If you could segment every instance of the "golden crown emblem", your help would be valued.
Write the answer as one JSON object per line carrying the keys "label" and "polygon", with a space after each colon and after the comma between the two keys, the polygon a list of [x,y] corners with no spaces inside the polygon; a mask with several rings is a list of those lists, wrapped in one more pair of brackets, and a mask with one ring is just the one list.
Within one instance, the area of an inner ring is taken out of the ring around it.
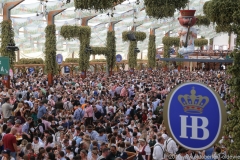
{"label": "golden crown emblem", "polygon": [[196,91],[193,86],[191,91],[191,95],[186,94],[184,95],[179,95],[178,97],[178,101],[180,102],[184,109],[184,112],[189,113],[197,114],[201,114],[203,111],[204,107],[208,104],[209,100],[209,98],[205,96],[197,95],[196,97]]}

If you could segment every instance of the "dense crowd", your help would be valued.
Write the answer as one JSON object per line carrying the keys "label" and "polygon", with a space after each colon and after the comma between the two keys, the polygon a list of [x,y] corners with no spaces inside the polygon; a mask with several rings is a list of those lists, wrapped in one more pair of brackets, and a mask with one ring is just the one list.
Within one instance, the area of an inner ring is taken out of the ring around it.
{"label": "dense crowd", "polygon": [[[167,95],[175,86],[185,82],[193,81],[204,83],[213,88],[221,97],[226,105],[226,96],[230,91],[226,81],[230,77],[223,71],[193,71],[183,70],[179,72],[176,70],[165,72],[158,70],[150,73],[146,71],[135,71],[135,75],[130,75],[125,72],[116,73],[110,77],[103,73],[88,73],[87,79],[81,79],[79,75],[73,76],[67,75],[54,77],[53,85],[48,85],[47,76],[32,73],[27,75],[15,74],[11,84],[11,90],[0,86],[1,134],[1,140],[0,145],[1,155],[3,160],[69,160],[137,160],[160,160],[164,159],[191,160],[203,159],[203,156],[227,154],[222,141],[228,137],[227,134],[216,146],[204,151],[190,151],[180,146],[169,136],[164,124],[163,115],[164,105]],[[207,159],[215,159],[213,156]]]}

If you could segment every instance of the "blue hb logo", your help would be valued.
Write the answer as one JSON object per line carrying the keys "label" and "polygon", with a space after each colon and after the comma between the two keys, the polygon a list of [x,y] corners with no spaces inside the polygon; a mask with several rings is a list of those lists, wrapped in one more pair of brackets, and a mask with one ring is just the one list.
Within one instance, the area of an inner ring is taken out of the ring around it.
{"label": "blue hb logo", "polygon": [[164,120],[167,121],[167,126],[173,138],[182,146],[189,149],[194,150],[201,150],[206,149],[214,145],[219,139],[221,137],[223,124],[226,120],[226,112],[224,109],[223,103],[218,94],[205,85],[200,83],[191,82],[189,83],[185,83],[179,86],[173,91],[171,93],[167,98],[167,103],[165,103],[164,112]]}

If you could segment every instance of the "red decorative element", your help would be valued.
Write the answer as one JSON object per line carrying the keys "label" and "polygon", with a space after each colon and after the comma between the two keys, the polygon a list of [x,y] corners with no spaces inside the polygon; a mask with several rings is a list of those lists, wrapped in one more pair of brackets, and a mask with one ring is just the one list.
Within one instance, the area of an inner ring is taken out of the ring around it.
{"label": "red decorative element", "polygon": [[180,10],[181,15],[178,19],[181,26],[188,27],[189,25],[189,21],[191,17],[191,21],[190,26],[191,27],[196,24],[197,19],[194,15],[196,10]]}
{"label": "red decorative element", "polygon": [[196,10],[180,10],[181,16],[184,17],[193,17],[195,14]]}
{"label": "red decorative element", "polygon": [[196,107],[191,107],[194,108]]}
{"label": "red decorative element", "polygon": [[[188,26],[189,19],[187,18],[183,18],[185,17],[180,16],[178,19],[181,26],[189,27]],[[196,17],[192,17],[192,18],[191,22],[190,27],[194,26],[196,24],[197,18]]]}

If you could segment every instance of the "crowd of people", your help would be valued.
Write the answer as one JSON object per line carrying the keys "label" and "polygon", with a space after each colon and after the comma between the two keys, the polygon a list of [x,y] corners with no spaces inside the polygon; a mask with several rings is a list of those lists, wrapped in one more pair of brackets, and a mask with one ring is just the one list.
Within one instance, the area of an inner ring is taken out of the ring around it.
{"label": "crowd of people", "polygon": [[165,72],[161,70],[157,70],[150,73],[146,71],[136,71],[131,75],[125,72],[119,72],[110,77],[103,73],[88,73],[87,79],[81,79],[79,75],[72,76],[68,75],[58,76],[54,77],[53,85],[48,85],[47,76],[43,75],[33,74],[24,75],[18,74],[14,75],[11,85],[11,90],[0,86],[0,109],[1,117],[0,121],[1,133],[0,149],[3,160],[103,160],[160,160],[164,159],[191,160],[203,159],[202,155],[223,154],[226,152],[222,143],[223,139],[216,146],[204,151],[191,151],[178,145],[168,134],[164,124],[163,113],[165,100],[168,94],[175,86],[185,82],[193,81],[204,83],[215,90],[227,105],[226,97],[230,91],[226,81],[230,76],[223,71],[193,71],[183,70],[179,72],[175,70]]}

